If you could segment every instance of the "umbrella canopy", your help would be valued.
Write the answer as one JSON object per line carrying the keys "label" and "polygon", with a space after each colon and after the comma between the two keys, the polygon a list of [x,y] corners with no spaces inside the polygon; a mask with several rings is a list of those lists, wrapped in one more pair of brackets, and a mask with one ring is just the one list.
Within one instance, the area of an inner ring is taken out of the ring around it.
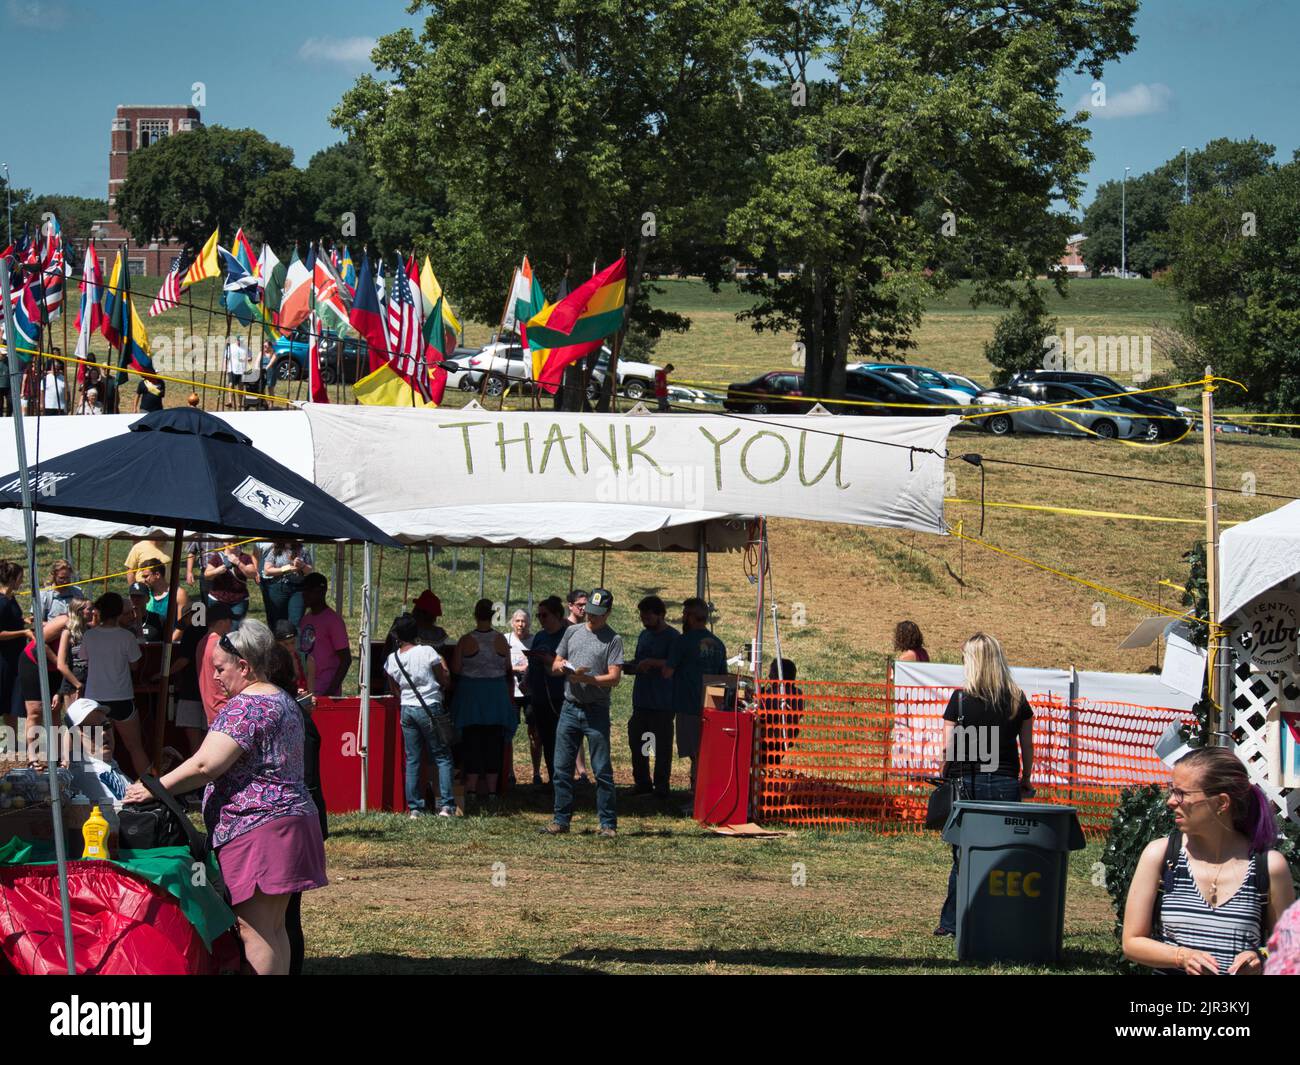
{"label": "umbrella canopy", "polygon": [[[387,546],[400,546],[396,540],[312,483],[253,446],[251,440],[214,415],[189,408],[156,410],[133,423],[125,434],[30,465],[35,510],[93,519],[123,521],[152,527],[290,539],[366,541]],[[21,476],[15,472],[0,479],[0,507],[21,507]]]}

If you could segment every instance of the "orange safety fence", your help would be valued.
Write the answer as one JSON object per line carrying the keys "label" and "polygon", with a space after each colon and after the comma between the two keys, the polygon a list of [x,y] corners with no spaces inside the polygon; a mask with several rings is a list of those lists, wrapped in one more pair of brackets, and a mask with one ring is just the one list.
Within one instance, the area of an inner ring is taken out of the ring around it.
{"label": "orange safety fence", "polygon": [[[939,776],[943,762],[943,713],[954,689],[830,681],[762,682],[758,685],[755,702],[757,732],[753,792],[756,819],[816,827],[868,825],[886,832],[921,831],[932,786],[927,779]],[[1072,705],[1054,696],[1032,696],[1035,801],[1076,806],[1085,835],[1096,836],[1106,831],[1123,787],[1169,781],[1169,769],[1152,747],[1171,722],[1192,723],[1191,711],[1119,703],[1076,700]]]}

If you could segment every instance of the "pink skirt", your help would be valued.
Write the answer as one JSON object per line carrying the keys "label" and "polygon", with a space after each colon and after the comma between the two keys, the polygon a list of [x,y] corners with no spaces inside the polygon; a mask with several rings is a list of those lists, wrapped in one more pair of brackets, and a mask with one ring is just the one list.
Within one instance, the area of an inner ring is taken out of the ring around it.
{"label": "pink skirt", "polygon": [[289,894],[326,886],[325,856],[318,817],[313,815],[292,815],[278,818],[241,835],[216,850],[223,879],[230,893],[232,905],[237,905],[253,897],[257,889],[268,895]]}

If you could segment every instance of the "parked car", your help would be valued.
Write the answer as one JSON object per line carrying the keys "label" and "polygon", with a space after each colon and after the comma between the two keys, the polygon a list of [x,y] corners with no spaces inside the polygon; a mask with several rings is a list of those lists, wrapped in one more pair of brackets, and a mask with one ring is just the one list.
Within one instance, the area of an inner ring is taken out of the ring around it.
{"label": "parked car", "polygon": [[985,386],[980,385],[971,379],[962,375],[939,370],[940,375],[948,382],[949,387],[959,390],[972,397],[985,390]]}
{"label": "parked car", "polygon": [[950,398],[935,391],[918,388],[905,377],[860,367],[848,370],[845,376],[845,399],[859,401],[852,404],[831,404],[834,413],[882,416],[940,416],[957,412],[952,409]]}
{"label": "parked car", "polygon": [[952,386],[943,374],[930,368],[908,364],[880,363],[854,363],[849,365],[848,370],[863,369],[885,374],[908,381],[920,390],[934,392],[946,397],[952,404],[963,405],[969,403],[973,394]]}
{"label": "parked car", "polygon": [[[319,343],[319,357],[322,381],[327,385],[333,385],[341,379],[345,384],[352,384],[369,372],[368,347],[363,339],[352,337],[340,338],[331,331],[321,336]],[[309,337],[306,324],[300,326],[291,334],[277,340],[267,369],[270,382],[288,382],[308,379]]]}
{"label": "parked car", "polygon": [[[629,399],[637,400],[654,396],[654,375],[663,368],[653,364],[625,360],[620,358],[617,369],[619,391]],[[607,345],[602,347],[600,354],[596,361],[591,377],[592,384],[599,381],[599,387],[603,387],[612,353]]]}
{"label": "parked car", "polygon": [[[1154,422],[1113,401],[1099,399],[1079,386],[1065,383],[1043,382],[1012,384],[980,393],[974,401],[980,406],[1015,408],[1004,414],[994,414],[980,420],[986,430],[994,435],[1006,435],[1012,432],[1023,432],[1073,436],[1095,435],[1107,439],[1135,439],[1154,440],[1158,431]],[[1071,402],[1069,407],[1035,410],[1036,406]]]}
{"label": "parked car", "polygon": [[668,398],[670,405],[718,405],[724,402],[723,397],[702,389],[670,384],[668,388]]}
{"label": "parked car", "polygon": [[[1184,435],[1189,429],[1195,416],[1193,411],[1177,405],[1158,394],[1140,392],[1132,386],[1126,386],[1103,374],[1085,371],[1060,371],[1038,370],[1013,375],[1008,383],[1013,384],[1054,382],[1075,385],[1098,397],[1116,397],[1114,401],[1133,413],[1149,416],[1155,425],[1159,439],[1173,439]],[[1118,393],[1132,393],[1119,398]]]}
{"label": "parked car", "polygon": [[488,396],[499,397],[512,385],[519,389],[530,389],[532,385],[532,367],[531,352],[526,352],[517,340],[512,342],[497,340],[468,355],[464,362],[466,373],[457,384],[462,390],[476,392],[482,389]]}
{"label": "parked car", "polygon": [[729,385],[726,398],[723,402],[724,410],[759,414],[782,413],[805,413],[813,404],[801,398],[805,377],[802,373],[779,371],[765,374],[749,381]]}

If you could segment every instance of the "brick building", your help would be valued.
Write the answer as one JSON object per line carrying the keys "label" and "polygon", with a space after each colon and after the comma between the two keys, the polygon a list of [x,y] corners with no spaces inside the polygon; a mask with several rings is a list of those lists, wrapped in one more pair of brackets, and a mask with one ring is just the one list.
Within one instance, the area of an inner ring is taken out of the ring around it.
{"label": "brick building", "polygon": [[180,242],[156,240],[142,246],[134,243],[125,229],[117,222],[114,207],[117,190],[126,177],[130,154],[139,148],[145,147],[161,138],[192,130],[201,124],[200,113],[196,107],[179,105],[118,105],[111,129],[108,193],[110,218],[94,222],[93,234],[106,262],[100,264],[110,268],[117,250],[124,241],[127,245],[129,270],[134,275],[160,276],[168,272],[172,260],[184,248]]}

